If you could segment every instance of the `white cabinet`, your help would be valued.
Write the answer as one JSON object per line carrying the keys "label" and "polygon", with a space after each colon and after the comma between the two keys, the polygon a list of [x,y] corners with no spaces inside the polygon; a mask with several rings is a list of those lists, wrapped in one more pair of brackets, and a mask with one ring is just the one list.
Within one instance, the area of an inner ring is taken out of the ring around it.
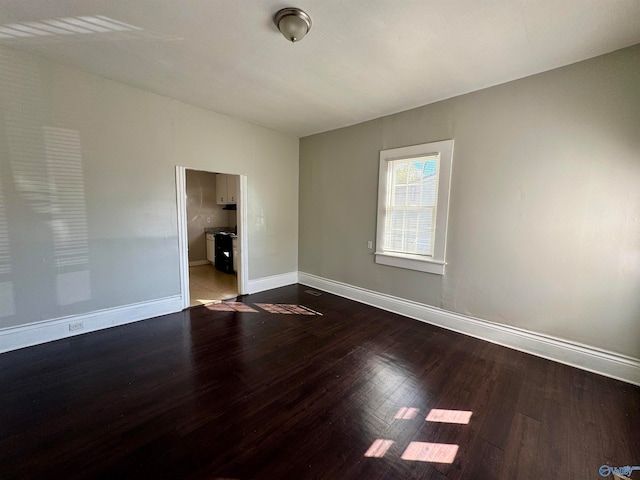
{"label": "white cabinet", "polygon": [[238,272],[239,256],[237,241],[237,236],[232,239],[233,260],[233,268],[234,272]]}
{"label": "white cabinet", "polygon": [[227,175],[227,183],[228,193],[227,191],[228,199],[230,204],[237,204],[238,192],[239,188],[238,183],[239,177],[236,175]]}
{"label": "white cabinet", "polygon": [[207,233],[206,236],[206,252],[207,260],[212,263],[210,264],[215,264],[215,238],[214,234]]}
{"label": "white cabinet", "polygon": [[216,174],[216,202],[223,205],[230,204],[237,204],[238,186],[238,175]]}

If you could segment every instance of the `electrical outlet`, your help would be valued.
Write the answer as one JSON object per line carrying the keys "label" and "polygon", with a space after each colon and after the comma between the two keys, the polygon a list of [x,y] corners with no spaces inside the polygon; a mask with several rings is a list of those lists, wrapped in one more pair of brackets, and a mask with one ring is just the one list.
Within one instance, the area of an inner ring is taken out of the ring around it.
{"label": "electrical outlet", "polygon": [[208,224],[209,223],[211,222],[211,218],[209,215],[206,219]]}
{"label": "electrical outlet", "polygon": [[372,249],[373,248],[373,244],[372,241],[367,241],[367,247],[368,249]]}
{"label": "electrical outlet", "polygon": [[75,331],[80,330],[84,328],[84,325],[82,321],[78,321],[78,322],[69,323],[68,327],[69,329],[69,331]]}

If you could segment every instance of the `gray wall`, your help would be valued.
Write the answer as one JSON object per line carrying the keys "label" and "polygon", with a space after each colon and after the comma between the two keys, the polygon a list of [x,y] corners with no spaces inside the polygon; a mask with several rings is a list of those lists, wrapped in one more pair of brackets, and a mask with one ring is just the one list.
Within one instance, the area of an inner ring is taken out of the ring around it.
{"label": "gray wall", "polygon": [[10,49],[0,48],[0,328],[25,324],[180,294],[178,253],[175,167],[248,175],[248,255],[250,280],[297,270],[298,194],[298,139],[293,137],[52,63]]}
{"label": "gray wall", "polygon": [[236,210],[223,210],[223,206],[216,203],[216,173],[193,170],[186,170],[186,189],[187,199],[186,206],[188,242],[188,256],[189,262],[206,261],[206,241],[204,229],[210,227],[228,227],[233,228],[237,225],[236,218]]}
{"label": "gray wall", "polygon": [[[515,326],[640,358],[640,45],[584,62],[365,123],[300,139],[300,271],[499,323]],[[373,252],[366,249],[366,240],[375,240],[378,160],[379,150],[451,138],[455,139],[446,272],[445,277],[374,264]]]}

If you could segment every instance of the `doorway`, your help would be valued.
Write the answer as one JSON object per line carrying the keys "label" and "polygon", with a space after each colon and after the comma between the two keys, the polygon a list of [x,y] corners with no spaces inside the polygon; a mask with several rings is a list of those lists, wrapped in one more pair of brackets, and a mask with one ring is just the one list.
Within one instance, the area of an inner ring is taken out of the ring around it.
{"label": "doorway", "polygon": [[247,250],[246,227],[246,176],[234,174],[187,169],[183,167],[176,167],[176,176],[178,208],[178,221],[180,257],[180,273],[183,308],[218,302],[246,293]]}

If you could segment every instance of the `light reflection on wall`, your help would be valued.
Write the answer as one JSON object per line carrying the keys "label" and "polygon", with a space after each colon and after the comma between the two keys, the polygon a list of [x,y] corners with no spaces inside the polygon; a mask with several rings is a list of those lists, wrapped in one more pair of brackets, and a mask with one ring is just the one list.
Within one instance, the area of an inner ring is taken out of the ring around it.
{"label": "light reflection on wall", "polygon": [[[3,171],[12,174],[14,196],[9,204],[3,197],[1,203],[8,213],[4,227],[4,238],[10,241],[13,230],[29,225],[34,240],[30,240],[31,258],[41,258],[36,271],[30,272],[28,276],[15,270],[11,274],[20,276],[24,282],[17,292],[14,287],[3,287],[2,295],[7,295],[7,290],[17,295],[13,312],[5,312],[5,316],[20,314],[21,302],[28,302],[31,285],[39,284],[49,291],[40,291],[39,296],[44,302],[55,299],[60,307],[91,299],[89,264],[87,220],[80,137],[79,131],[59,127],[45,126],[45,122],[64,124],[64,119],[51,118],[51,112],[43,96],[44,89],[37,62],[10,50],[0,49],[0,108],[6,145],[2,152],[8,153],[9,163],[3,159]],[[26,262],[23,254],[19,259],[25,265],[33,267],[35,262]],[[18,219],[23,225],[14,224],[11,219]]]}
{"label": "light reflection on wall", "polygon": [[41,96],[42,88],[39,69],[35,63],[26,60],[15,53],[4,49],[0,54],[1,73],[0,78],[0,99],[2,103],[2,115],[4,119],[4,128],[15,188],[33,211],[45,214],[50,213],[50,187],[46,174],[46,166],[43,160],[42,129],[41,125],[46,114]]}
{"label": "light reflection on wall", "polygon": [[[19,290],[16,281],[17,270],[15,253],[10,251],[12,226],[10,222],[12,208],[19,208],[18,202],[9,202],[11,187],[21,195],[34,211],[45,214],[47,207],[47,187],[41,180],[40,176],[29,171],[30,159],[37,158],[41,143],[40,130],[33,125],[34,119],[43,119],[42,101],[38,101],[41,90],[41,84],[38,70],[34,64],[20,60],[17,53],[6,50],[0,50],[0,119],[2,123],[0,134],[0,155],[3,193],[0,203],[2,210],[2,232],[3,252],[6,257],[2,260],[0,318],[14,317],[20,309]],[[19,218],[24,222],[28,221],[19,213],[12,218]]]}
{"label": "light reflection on wall", "polygon": [[2,183],[0,183],[0,317],[10,316],[15,314],[15,304],[13,288],[13,283],[10,279],[11,269],[11,261],[9,240],[5,207],[5,200],[3,192]]}
{"label": "light reflection on wall", "polygon": [[63,305],[89,300],[91,296],[90,282],[88,266],[88,234],[85,201],[84,181],[82,169],[82,154],[79,132],[73,130],[43,126],[44,137],[45,157],[48,170],[48,177],[51,188],[51,210],[52,218],[50,222],[53,235],[55,264],[58,270],[56,281],[58,304]]}

